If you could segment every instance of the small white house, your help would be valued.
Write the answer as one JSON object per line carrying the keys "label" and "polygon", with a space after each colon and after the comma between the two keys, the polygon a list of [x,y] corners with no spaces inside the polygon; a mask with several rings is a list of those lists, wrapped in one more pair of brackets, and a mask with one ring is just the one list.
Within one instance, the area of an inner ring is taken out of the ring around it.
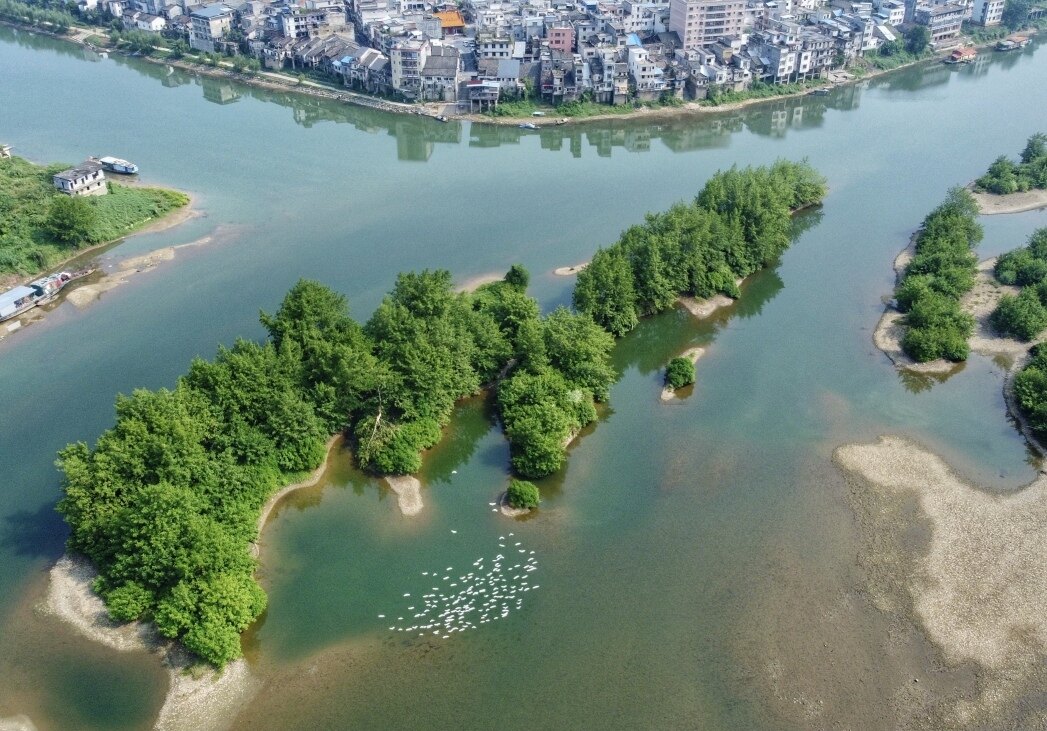
{"label": "small white house", "polygon": [[100,163],[92,160],[88,160],[73,168],[58,173],[53,176],[53,185],[61,192],[71,196],[104,195],[108,193],[105,174]]}
{"label": "small white house", "polygon": [[166,18],[148,13],[143,13],[135,19],[136,28],[143,31],[154,33],[160,33],[167,25]]}

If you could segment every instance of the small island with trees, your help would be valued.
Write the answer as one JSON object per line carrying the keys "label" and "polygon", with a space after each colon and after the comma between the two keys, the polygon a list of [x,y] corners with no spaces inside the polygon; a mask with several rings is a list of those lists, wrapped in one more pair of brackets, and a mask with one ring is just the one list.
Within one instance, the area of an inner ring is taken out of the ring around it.
{"label": "small island with trees", "polygon": [[[322,464],[331,434],[345,434],[358,466],[375,475],[408,475],[421,469],[423,452],[438,442],[458,400],[486,389],[494,393],[509,448],[511,472],[520,478],[541,478],[562,468],[569,442],[596,417],[595,403],[606,400],[618,375],[609,359],[616,338],[636,326],[639,318],[671,307],[681,295],[738,294],[737,280],[773,262],[792,241],[791,213],[822,201],[826,181],[806,164],[781,161],[767,168],[733,169],[715,174],[697,197],[624,232],[618,243],[601,251],[579,278],[574,295],[576,312],[562,307],[542,316],[536,300],[527,294],[528,273],[516,265],[500,280],[467,292],[455,292],[449,271],[403,272],[365,325],[352,320],[344,297],[315,281],[298,281],[273,314],[260,314],[268,336],[263,342],[238,341],[211,360],[195,359],[172,389],[137,390],[116,400],[116,423],[91,447],[80,441],[59,453],[64,495],[57,508],[71,528],[69,551],[88,557],[99,573],[93,585],[116,621],[144,620],[206,662],[221,667],[241,655],[240,635],[264,610],[267,598],[253,576],[257,561],[250,551],[266,504],[284,488]],[[538,486],[514,479],[506,500],[528,510],[539,503]]]}
{"label": "small island with trees", "polygon": [[83,197],[64,195],[53,186],[51,177],[70,166],[61,164],[37,165],[17,156],[0,159],[0,198],[4,203],[0,208],[0,284],[9,284],[52,268],[90,248],[120,239],[188,204],[190,198],[182,192],[159,188],[124,185],[110,181],[108,195]]}
{"label": "small island with trees", "polygon": [[986,173],[977,179],[972,187],[982,214],[1015,213],[1047,206],[1047,134],[1037,133],[1029,138],[1017,162],[1002,154],[991,164]]}

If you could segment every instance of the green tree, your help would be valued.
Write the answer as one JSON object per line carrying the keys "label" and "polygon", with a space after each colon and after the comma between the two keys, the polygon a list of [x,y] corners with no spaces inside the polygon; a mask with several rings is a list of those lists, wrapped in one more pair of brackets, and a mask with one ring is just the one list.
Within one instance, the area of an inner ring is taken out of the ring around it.
{"label": "green tree", "polygon": [[1007,0],[1003,12],[1001,20],[1004,25],[1011,30],[1018,30],[1022,28],[1027,24],[1030,12],[1033,6],[1032,0]]}
{"label": "green tree", "polygon": [[996,308],[990,316],[990,322],[998,333],[1025,341],[1032,340],[1047,327],[1047,309],[1041,303],[1036,291],[1032,288],[1025,288],[1016,296],[1005,294],[1001,296]]}
{"label": "green tree", "polygon": [[510,507],[518,509],[533,509],[539,506],[540,498],[540,493],[538,488],[533,483],[526,481],[512,479],[507,490],[507,500]]}
{"label": "green tree", "polygon": [[61,243],[75,247],[90,241],[92,237],[92,229],[97,217],[97,213],[90,203],[78,196],[57,195],[53,197],[45,224],[45,228],[52,237]]}
{"label": "green tree", "polygon": [[930,42],[930,34],[928,28],[922,25],[913,25],[910,29],[905,32],[904,37],[906,51],[917,56],[921,55],[927,48]]}
{"label": "green tree", "polygon": [[620,337],[634,328],[638,322],[636,295],[631,267],[626,259],[619,253],[602,249],[597,251],[589,265],[578,276],[573,295],[574,305],[578,310],[587,314],[613,335]]}
{"label": "green tree", "polygon": [[694,364],[687,358],[681,357],[677,357],[670,360],[666,369],[665,378],[665,385],[672,390],[678,389],[694,383],[695,379],[695,371]]}
{"label": "green tree", "polygon": [[1047,157],[1047,134],[1041,133],[1036,133],[1027,140],[1027,143],[1021,154],[1021,162],[1024,164],[1030,164],[1041,158]]}
{"label": "green tree", "polygon": [[526,268],[519,264],[513,264],[504,277],[504,281],[511,286],[522,291],[527,289],[530,279],[530,275]]}

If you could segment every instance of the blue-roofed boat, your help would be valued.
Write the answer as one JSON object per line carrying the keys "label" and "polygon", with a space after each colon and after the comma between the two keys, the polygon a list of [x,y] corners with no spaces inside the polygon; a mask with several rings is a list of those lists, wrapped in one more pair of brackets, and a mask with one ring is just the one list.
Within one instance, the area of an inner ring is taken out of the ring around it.
{"label": "blue-roofed boat", "polygon": [[26,285],[17,287],[0,294],[0,322],[16,317],[32,308],[46,303],[52,300],[65,285],[75,277],[66,271],[35,280]]}

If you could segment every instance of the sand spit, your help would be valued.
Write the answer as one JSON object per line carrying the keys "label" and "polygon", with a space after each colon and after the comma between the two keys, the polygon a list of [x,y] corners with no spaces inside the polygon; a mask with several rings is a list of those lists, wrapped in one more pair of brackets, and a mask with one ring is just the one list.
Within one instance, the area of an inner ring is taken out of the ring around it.
{"label": "sand spit", "polygon": [[498,282],[504,280],[504,274],[496,272],[478,275],[470,278],[455,287],[455,292],[466,293],[472,293],[483,285]]}
{"label": "sand spit", "polygon": [[17,715],[12,717],[0,718],[0,731],[37,731],[37,728],[27,716],[23,715]]}
{"label": "sand spit", "polygon": [[[951,667],[974,662],[980,669],[981,693],[976,699],[959,699],[951,715],[958,724],[990,722],[998,714],[1014,714],[1014,701],[1043,682],[1043,656],[1047,647],[1047,614],[1041,610],[1047,600],[1047,577],[1042,568],[1042,558],[1047,550],[1047,476],[1042,475],[1025,488],[1010,494],[990,494],[969,484],[952,472],[942,459],[903,437],[885,436],[873,444],[852,444],[839,447],[834,454],[836,465],[861,479],[855,495],[858,503],[882,499],[915,498],[917,515],[912,520],[926,525],[926,534],[915,557],[897,556],[881,561],[877,579],[897,586],[910,596],[914,617]],[[892,530],[906,531],[905,526],[887,526]],[[884,543],[878,534],[870,539],[875,543]]]}
{"label": "sand spit", "polygon": [[[686,351],[679,356],[690,360],[692,364],[696,364],[701,357],[706,353],[706,349],[702,347],[695,347]],[[660,396],[660,400],[664,402],[672,401],[676,396],[676,392],[667,386],[662,389]]]}
{"label": "sand spit", "polygon": [[1005,195],[998,195],[986,192],[971,192],[978,206],[980,213],[984,215],[998,215],[1023,212],[1047,207],[1047,190],[1037,189]]}
{"label": "sand spit", "polygon": [[97,573],[86,559],[65,555],[51,568],[48,594],[40,609],[67,622],[88,638],[119,651],[146,651],[158,654],[169,671],[171,684],[167,697],[155,724],[157,731],[188,731],[201,728],[218,729],[226,727],[238,711],[254,695],[256,683],[250,676],[246,663],[243,659],[230,663],[221,673],[195,664],[190,656],[176,644],[161,637],[152,625],[136,622],[120,625],[110,619],[101,599],[91,588]]}
{"label": "sand spit", "polygon": [[554,269],[554,274],[558,276],[574,276],[586,268],[591,263],[587,261],[582,263],[570,266],[561,267]]}
{"label": "sand spit", "polygon": [[[734,303],[735,300],[722,294],[717,294],[710,298],[706,299],[699,299],[688,296],[681,296],[678,301],[695,317],[700,319],[707,318],[717,311]],[[745,280],[740,278],[735,280],[735,285],[740,287]]]}
{"label": "sand spit", "polygon": [[419,514],[424,506],[421,496],[421,483],[416,477],[409,476],[386,476],[384,480],[396,495],[399,508],[402,514],[409,517]]}
{"label": "sand spit", "polygon": [[119,286],[135,275],[153,270],[162,263],[173,260],[179,250],[208,244],[214,240],[214,235],[208,235],[189,243],[161,248],[139,256],[124,259],[116,263],[115,268],[107,272],[100,282],[80,286],[68,293],[65,299],[81,310],[100,298],[102,294]]}

